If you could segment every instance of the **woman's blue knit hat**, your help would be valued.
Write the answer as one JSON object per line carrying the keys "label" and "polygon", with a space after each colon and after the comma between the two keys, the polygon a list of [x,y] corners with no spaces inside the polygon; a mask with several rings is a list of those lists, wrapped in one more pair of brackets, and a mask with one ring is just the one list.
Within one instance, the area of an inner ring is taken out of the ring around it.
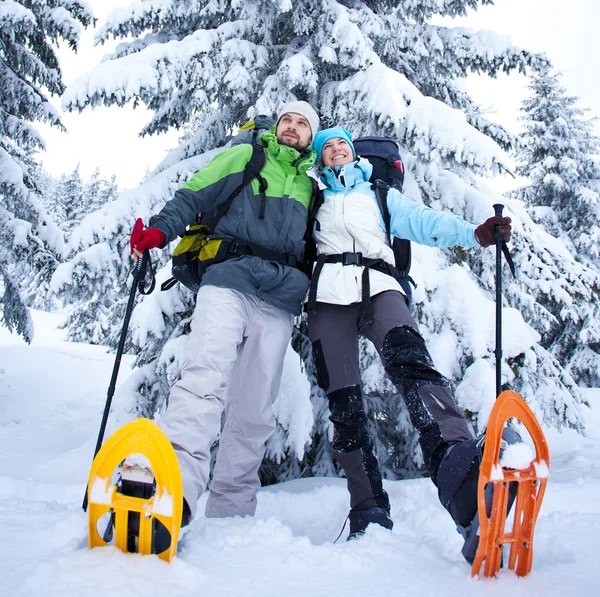
{"label": "woman's blue knit hat", "polygon": [[321,162],[322,152],[324,144],[331,139],[340,138],[348,143],[352,150],[354,158],[356,158],[356,153],[352,141],[352,136],[347,130],[342,127],[334,127],[319,131],[314,137],[312,145],[313,148],[317,154],[317,164]]}

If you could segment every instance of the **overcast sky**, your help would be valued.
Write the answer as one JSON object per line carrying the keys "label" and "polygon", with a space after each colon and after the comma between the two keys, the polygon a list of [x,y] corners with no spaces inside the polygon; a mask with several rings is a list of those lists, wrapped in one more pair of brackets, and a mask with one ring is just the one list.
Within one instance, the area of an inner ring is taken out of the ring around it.
{"label": "overcast sky", "polygon": [[[579,106],[591,109],[595,115],[600,116],[600,37],[597,32],[600,15],[600,0],[570,0],[567,4],[561,0],[496,0],[496,5],[485,7],[454,23],[477,29],[489,29],[511,37],[513,44],[532,51],[545,52],[563,74],[563,83],[569,94],[580,97]],[[137,186],[146,169],[153,169],[171,148],[178,144],[178,132],[139,139],[138,133],[151,117],[144,108],[87,108],[82,114],[63,114],[63,121],[69,132],[64,135],[45,126],[40,127],[48,149],[41,157],[46,169],[56,176],[71,171],[80,161],[82,175],[87,178],[97,165],[105,178],[115,172],[120,187],[127,188]],[[495,81],[483,76],[469,82],[474,98],[490,111],[489,115],[517,133],[519,125],[515,120],[521,101],[527,92],[525,77],[517,75],[501,75]],[[92,47],[93,32],[85,31],[77,56],[65,48],[61,49],[60,57],[64,81],[68,85],[80,74],[92,69],[113,46]],[[129,0],[89,0],[100,25],[114,7],[132,4]]]}

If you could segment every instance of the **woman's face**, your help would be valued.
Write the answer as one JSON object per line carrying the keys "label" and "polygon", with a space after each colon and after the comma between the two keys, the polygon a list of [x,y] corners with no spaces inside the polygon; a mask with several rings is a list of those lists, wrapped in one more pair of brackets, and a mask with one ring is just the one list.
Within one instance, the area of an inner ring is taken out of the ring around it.
{"label": "woman's face", "polygon": [[344,165],[352,162],[354,159],[353,151],[349,144],[344,140],[340,138],[334,138],[327,141],[323,146],[321,159],[324,165],[331,167]]}

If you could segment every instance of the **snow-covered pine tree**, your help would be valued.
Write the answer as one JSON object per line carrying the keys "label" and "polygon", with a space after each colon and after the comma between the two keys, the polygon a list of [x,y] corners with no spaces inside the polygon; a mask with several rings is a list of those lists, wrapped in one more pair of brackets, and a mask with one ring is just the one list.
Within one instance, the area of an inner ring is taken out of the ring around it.
{"label": "snow-covered pine tree", "polygon": [[99,168],[96,168],[92,174],[89,180],[82,181],[79,207],[74,212],[75,217],[72,219],[71,230],[79,225],[83,218],[88,214],[95,212],[107,203],[116,199],[119,192],[115,173],[108,179],[103,177],[100,172]]}
{"label": "snow-covered pine tree", "polygon": [[531,93],[522,103],[522,118],[524,131],[516,153],[519,162],[518,173],[529,178],[530,184],[514,192],[515,196],[525,202],[533,219],[540,224],[552,235],[560,239],[576,258],[578,263],[573,275],[587,280],[586,289],[579,286],[564,288],[568,296],[567,302],[540,287],[536,296],[538,302],[543,303],[553,318],[541,327],[535,326],[542,335],[542,345],[551,351],[561,363],[565,364],[580,384],[598,386],[600,382],[600,329],[598,314],[600,310],[600,154],[600,140],[593,131],[595,119],[588,116],[588,111],[577,106],[578,98],[569,95],[561,83],[561,74],[547,64],[531,75],[529,88]]}
{"label": "snow-covered pine tree", "polygon": [[59,227],[64,232],[70,232],[83,217],[82,206],[83,182],[79,171],[80,167],[79,162],[72,172],[67,174],[61,174],[58,180],[54,181],[53,185],[46,190],[42,192],[44,204]]}
{"label": "snow-covered pine tree", "polygon": [[[92,173],[91,179],[85,181],[81,179],[79,163],[71,173],[61,175],[58,180],[42,170],[38,179],[43,205],[66,239],[63,254],[63,260],[72,257],[72,252],[69,248],[73,241],[73,232],[80,224],[85,216],[98,210],[106,203],[116,199],[118,192],[115,174],[108,179],[102,177],[98,168]],[[38,275],[24,290],[24,295],[27,299],[27,304],[40,308],[52,308],[64,298],[58,296],[55,288],[50,288],[49,276],[42,277]],[[78,330],[76,339],[87,338],[93,341],[88,335],[87,330],[82,336]],[[89,289],[92,294],[97,291],[96,282],[88,279],[94,287]],[[47,271],[53,274],[59,264],[53,263],[52,269]]]}
{"label": "snow-covered pine tree", "polygon": [[59,183],[60,200],[62,204],[64,216],[62,227],[65,232],[69,233],[77,226],[87,211],[83,202],[84,184],[80,172],[80,165],[79,162],[70,174],[61,176]]}
{"label": "snow-covered pine tree", "polygon": [[74,230],[81,222],[86,215],[95,212],[107,203],[116,199],[119,193],[115,174],[111,175],[110,179],[104,178],[101,174],[99,168],[95,169],[89,180],[83,180],[80,173],[80,166],[78,163],[72,172],[61,176],[54,189],[54,196],[49,198],[49,203],[54,206],[60,223],[61,229],[68,233]]}
{"label": "snow-covered pine tree", "polygon": [[62,229],[65,218],[64,211],[61,199],[62,194],[60,188],[61,180],[64,175],[57,179],[45,171],[42,171],[40,181],[40,187],[43,205],[54,222]]}
{"label": "snow-covered pine tree", "polygon": [[44,141],[31,123],[44,122],[59,128],[63,128],[57,112],[49,102],[46,93],[59,96],[64,89],[54,46],[62,39],[76,52],[81,27],[92,24],[93,16],[86,3],[76,0],[4,0],[0,5],[0,285],[1,323],[31,341],[33,331],[22,290],[47,282],[63,250],[62,236],[42,205],[37,181],[39,170],[36,153],[44,148]]}
{"label": "snow-covered pine tree", "polygon": [[88,213],[92,213],[101,207],[104,203],[101,199],[103,192],[103,187],[106,183],[106,181],[102,179],[98,166],[93,172],[89,180],[86,181],[82,186],[82,196],[81,198],[84,209],[82,216]]}
{"label": "snow-covered pine tree", "polygon": [[531,75],[529,88],[532,94],[522,102],[524,132],[516,154],[520,163],[517,172],[531,179],[531,184],[520,190],[520,194],[537,218],[541,219],[551,233],[562,238],[564,242],[569,243],[581,262],[600,270],[600,140],[594,133],[595,118],[588,116],[589,111],[577,106],[578,98],[568,95],[561,83],[561,73],[555,71],[548,65]]}
{"label": "snow-covered pine tree", "polygon": [[[106,262],[126,258],[128,235],[136,216],[146,220],[170,198],[175,189],[214,156],[230,134],[250,117],[260,113],[274,116],[288,100],[307,99],[319,110],[323,127],[341,123],[355,135],[386,134],[399,139],[408,171],[404,193],[413,200],[481,222],[493,213],[492,204],[503,200],[496,192],[480,188],[477,175],[494,173],[507,160],[499,146],[510,148],[512,135],[486,121],[462,85],[467,74],[528,69],[544,63],[545,58],[512,46],[504,36],[433,24],[434,17],[462,15],[490,0],[300,1],[256,0],[230,2],[190,0],[162,0],[158,2],[137,2],[114,11],[97,34],[97,41],[131,36],[104,62],[70,86],[62,99],[65,109],[82,110],[89,106],[143,102],[154,114],[141,134],[151,134],[182,127],[197,117],[201,126],[166,157],[140,188],[123,195],[95,218],[81,238],[80,252],[66,268],[86,267],[101,272],[95,251],[106,250]],[[494,324],[493,285],[493,251],[445,251],[415,246],[412,273],[418,284],[415,295],[421,327],[439,368],[456,384],[459,403],[481,428],[494,400]],[[539,343],[539,335],[518,313],[522,307],[527,318],[549,318],[546,308],[531,298],[526,288],[511,282],[509,294],[513,307],[505,310],[511,333],[505,347],[504,382],[523,394],[546,424],[581,428],[580,396],[572,378]],[[194,297],[181,290],[147,296],[134,311],[132,341],[139,353],[140,408],[151,415],[160,408],[179,365]],[[533,286],[550,276],[549,285],[565,285],[572,265],[567,251],[556,250],[539,256],[535,240],[542,234],[516,200],[507,202],[515,223],[519,264],[544,259],[545,270],[524,269]],[[397,419],[385,421],[385,428],[409,429],[404,409],[383,402],[397,399],[395,392],[388,392],[383,377],[367,379],[369,401],[379,409],[374,421],[379,431],[379,449],[389,455],[392,447],[413,455],[414,435],[391,447],[380,424],[380,414]],[[329,424],[322,395],[312,391],[315,441],[306,455],[302,474],[331,470],[327,444]],[[293,457],[288,425],[282,424],[269,458],[286,474],[293,468],[280,459]],[[60,281],[65,288],[74,282],[65,274]],[[159,272],[159,282],[169,275],[163,267]]]}
{"label": "snow-covered pine tree", "polygon": [[[90,204],[86,213],[91,213],[107,203],[116,199],[119,193],[119,188],[116,180],[116,176],[114,173],[107,179],[99,176],[99,170],[95,170],[92,181],[84,191],[84,202],[88,195],[90,199]],[[97,191],[94,184],[98,184]]]}
{"label": "snow-covered pine tree", "polygon": [[99,168],[96,168],[88,180],[83,180],[79,171],[81,166],[78,164],[71,173],[61,175],[59,179],[52,184],[44,194],[44,202],[51,214],[55,215],[55,219],[63,231],[69,233],[79,225],[85,216],[98,210],[107,203],[116,199],[119,192],[115,174],[112,174],[110,178],[104,178],[101,174]]}

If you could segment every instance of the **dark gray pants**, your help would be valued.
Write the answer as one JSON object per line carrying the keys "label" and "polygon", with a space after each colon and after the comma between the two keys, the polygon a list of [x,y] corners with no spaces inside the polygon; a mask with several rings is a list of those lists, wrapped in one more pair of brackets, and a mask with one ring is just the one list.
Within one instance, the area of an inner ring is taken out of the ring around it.
{"label": "dark gray pants", "polygon": [[434,474],[442,449],[448,444],[472,438],[472,434],[464,418],[457,409],[446,378],[436,370],[414,319],[410,314],[402,294],[396,291],[387,291],[372,298],[374,322],[366,326],[361,320],[361,304],[340,305],[317,303],[316,311],[308,315],[309,334],[312,344],[319,386],[327,393],[334,430],[333,450],[336,457],[345,470],[351,495],[351,507],[355,509],[389,504],[381,483],[381,474],[374,455],[373,444],[368,432],[367,420],[360,384],[358,337],[363,335],[372,342],[380,355],[386,372],[403,397],[412,422],[418,432],[425,462],[430,472]]}

